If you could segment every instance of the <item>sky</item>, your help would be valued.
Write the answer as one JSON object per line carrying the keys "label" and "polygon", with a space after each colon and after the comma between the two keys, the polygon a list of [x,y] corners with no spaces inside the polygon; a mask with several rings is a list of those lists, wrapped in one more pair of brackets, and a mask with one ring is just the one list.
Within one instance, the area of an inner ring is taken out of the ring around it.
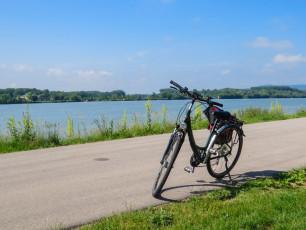
{"label": "sky", "polygon": [[144,0],[12,0],[0,0],[0,88],[33,88],[66,91],[94,90],[101,91],[123,90],[127,93],[158,93],[160,89],[169,87],[169,81],[173,80],[190,89],[246,88],[268,84],[281,85],[306,84],[306,1],[300,0]]}

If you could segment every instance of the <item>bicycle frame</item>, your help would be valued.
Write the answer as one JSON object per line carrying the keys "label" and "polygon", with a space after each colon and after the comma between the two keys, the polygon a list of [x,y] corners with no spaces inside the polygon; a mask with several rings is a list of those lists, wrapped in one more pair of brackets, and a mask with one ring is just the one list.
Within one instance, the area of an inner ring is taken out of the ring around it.
{"label": "bicycle frame", "polygon": [[[208,144],[212,143],[217,136],[216,128],[217,122],[215,122],[211,130],[211,132],[207,140],[204,148],[200,147],[196,145],[192,130],[190,115],[191,117],[192,108],[196,100],[193,99],[184,117],[184,120],[179,124],[177,124],[170,138],[170,140],[167,146],[161,161],[160,163],[162,164],[164,159],[164,157],[170,147],[172,139],[173,139],[175,134],[177,131],[181,131],[181,132],[183,136],[182,141],[182,145],[184,141],[186,133],[188,134],[190,145],[193,151],[196,158],[202,163],[206,163],[208,158],[210,154],[209,153],[207,154],[208,150],[212,147]],[[198,153],[200,149],[201,153]]]}
{"label": "bicycle frame", "polygon": [[[209,156],[208,151],[208,150],[212,147],[208,145],[216,138],[216,131],[215,133],[217,122],[216,123],[215,121],[208,138],[204,147],[200,147],[196,145],[192,130],[191,123],[191,114],[192,108],[196,100],[193,99],[189,108],[186,113],[185,118],[183,122],[187,124],[187,131],[186,129],[189,139],[190,145],[194,153],[194,155],[197,159],[199,161],[202,163],[206,163]],[[200,154],[199,152],[200,150]]]}

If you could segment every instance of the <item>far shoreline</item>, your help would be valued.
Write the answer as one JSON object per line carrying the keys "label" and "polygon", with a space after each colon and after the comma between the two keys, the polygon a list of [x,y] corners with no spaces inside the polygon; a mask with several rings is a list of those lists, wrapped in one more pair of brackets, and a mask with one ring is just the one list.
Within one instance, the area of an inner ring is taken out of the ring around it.
{"label": "far shoreline", "polygon": [[[149,99],[133,100],[103,100],[83,101],[41,101],[31,102],[11,103],[0,103],[0,105],[9,105],[28,104],[50,104],[69,103],[82,103],[101,102],[129,102],[146,101],[150,100],[151,101],[180,101],[189,100],[188,98],[180,99],[153,99],[147,98]],[[250,98],[212,98],[215,100],[243,100],[250,99],[250,100],[254,99],[258,100],[259,99],[300,99],[305,99],[306,97],[255,97],[257,98],[252,97]]]}

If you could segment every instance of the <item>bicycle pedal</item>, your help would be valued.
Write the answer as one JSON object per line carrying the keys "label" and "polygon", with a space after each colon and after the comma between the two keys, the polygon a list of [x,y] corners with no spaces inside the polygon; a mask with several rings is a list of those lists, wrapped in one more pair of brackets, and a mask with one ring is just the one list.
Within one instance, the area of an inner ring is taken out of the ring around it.
{"label": "bicycle pedal", "polygon": [[217,150],[213,149],[209,149],[209,152],[214,155],[216,155],[218,153]]}
{"label": "bicycle pedal", "polygon": [[184,168],[184,172],[185,171],[189,173],[193,173],[194,171],[194,167],[187,166]]}

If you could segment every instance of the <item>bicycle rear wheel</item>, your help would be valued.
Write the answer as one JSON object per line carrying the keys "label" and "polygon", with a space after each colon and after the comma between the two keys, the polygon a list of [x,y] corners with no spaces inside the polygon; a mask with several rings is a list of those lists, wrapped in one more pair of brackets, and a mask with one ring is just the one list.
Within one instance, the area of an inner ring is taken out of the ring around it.
{"label": "bicycle rear wheel", "polygon": [[239,128],[235,126],[230,126],[221,132],[215,140],[210,151],[211,153],[209,158],[207,162],[207,169],[210,175],[216,178],[222,178],[230,172],[233,168],[237,162],[240,156],[242,148],[243,143],[243,139],[242,134]]}
{"label": "bicycle rear wheel", "polygon": [[170,145],[161,162],[161,165],[158,172],[157,176],[153,185],[152,193],[153,197],[158,197],[158,196],[166,181],[169,175],[177,156],[182,144],[183,140],[183,133],[179,132],[176,132],[173,136],[173,137],[170,141]]}

